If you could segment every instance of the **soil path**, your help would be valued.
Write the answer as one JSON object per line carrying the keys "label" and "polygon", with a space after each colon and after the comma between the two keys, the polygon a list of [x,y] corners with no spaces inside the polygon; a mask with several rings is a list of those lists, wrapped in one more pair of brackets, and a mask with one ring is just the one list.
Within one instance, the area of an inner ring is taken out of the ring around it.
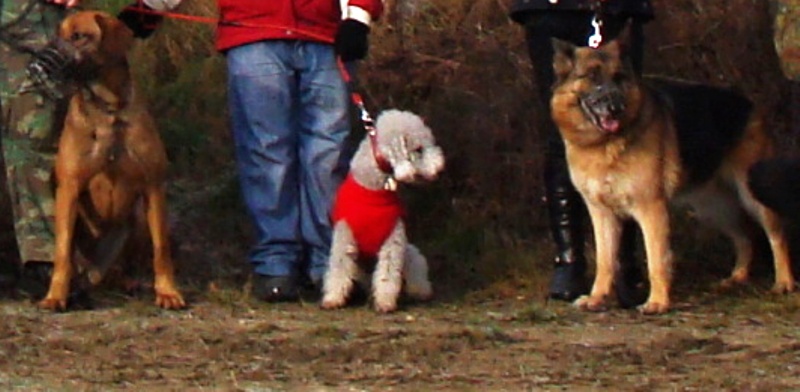
{"label": "soil path", "polygon": [[190,310],[179,312],[160,311],[144,300],[110,299],[94,310],[57,314],[42,313],[25,301],[0,301],[0,388],[7,390],[221,390],[408,391],[447,390],[460,391],[585,390],[704,390],[800,390],[800,336],[797,298],[748,293],[691,298],[691,303],[679,303],[671,314],[646,318],[633,311],[617,310],[596,314],[582,313],[563,303],[539,303],[523,297],[485,302],[411,304],[391,315],[378,315],[364,304],[337,311],[320,311],[314,303],[268,305],[223,295],[196,301]]}

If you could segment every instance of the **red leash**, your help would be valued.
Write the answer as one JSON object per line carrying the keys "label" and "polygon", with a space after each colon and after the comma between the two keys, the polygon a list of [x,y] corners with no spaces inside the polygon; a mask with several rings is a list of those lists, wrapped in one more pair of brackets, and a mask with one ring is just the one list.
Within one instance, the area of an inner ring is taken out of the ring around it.
{"label": "red leash", "polygon": [[[367,109],[363,99],[361,95],[353,89],[350,94],[352,102],[356,106],[360,113],[360,119],[370,140],[371,148],[373,156],[380,170],[385,173],[390,175],[394,172],[391,164],[383,155],[378,148],[377,131],[374,120]],[[350,83],[352,79],[341,59],[337,59],[337,65],[346,83]]]}
{"label": "red leash", "polygon": [[[133,9],[142,14],[157,15],[170,18],[213,25],[223,25],[250,28],[268,28],[291,31],[332,45],[335,41],[329,37],[300,29],[293,28],[285,26],[253,23],[249,23],[244,21],[225,21],[215,18],[149,9],[144,5],[143,0],[137,0],[137,6]],[[373,155],[379,169],[385,173],[390,174],[393,172],[392,166],[379,150],[377,140],[377,130],[373,118],[367,110],[362,97],[359,93],[353,90],[351,93],[351,100],[360,112],[360,117],[369,138]],[[337,64],[341,74],[346,83],[350,83],[352,79],[341,59],[337,58]]]}
{"label": "red leash", "polygon": [[133,9],[142,14],[156,15],[174,19],[189,21],[207,24],[216,26],[218,25],[253,28],[269,28],[281,30],[287,30],[330,44],[334,43],[333,39],[330,37],[300,29],[279,25],[275,25],[259,23],[252,23],[245,21],[227,21],[216,18],[165,11],[159,11],[148,8],[144,5],[143,0],[137,0],[137,5]]}

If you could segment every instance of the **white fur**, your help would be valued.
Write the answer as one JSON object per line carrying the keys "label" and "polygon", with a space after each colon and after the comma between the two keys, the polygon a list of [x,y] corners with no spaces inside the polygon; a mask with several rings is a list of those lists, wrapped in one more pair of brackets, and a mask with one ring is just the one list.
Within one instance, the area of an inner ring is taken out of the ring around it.
{"label": "white fur", "polygon": [[[427,181],[434,180],[444,168],[444,157],[442,151],[436,144],[432,133],[420,117],[412,113],[398,110],[386,110],[379,115],[376,122],[378,149],[394,169],[393,177],[400,183],[410,183],[422,179]],[[401,291],[413,299],[428,300],[434,295],[428,276],[428,267],[426,259],[417,248],[408,243],[404,222],[401,218],[378,252],[377,263],[371,278],[372,294],[376,310],[383,313],[395,311]],[[326,309],[343,308],[353,288],[354,281],[361,283],[369,282],[369,277],[357,264],[358,250],[352,231],[346,222],[342,221],[335,225],[328,269],[324,277],[322,307]],[[351,161],[350,170],[355,181],[366,188],[375,190],[382,189],[390,176],[380,170],[373,154],[369,138],[365,138]]]}

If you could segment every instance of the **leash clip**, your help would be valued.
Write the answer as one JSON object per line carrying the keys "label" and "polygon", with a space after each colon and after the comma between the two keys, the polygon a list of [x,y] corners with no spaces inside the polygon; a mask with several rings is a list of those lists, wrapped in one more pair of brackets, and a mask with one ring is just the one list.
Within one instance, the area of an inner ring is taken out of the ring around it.
{"label": "leash clip", "polygon": [[599,47],[603,40],[603,37],[601,33],[602,21],[598,17],[596,13],[591,22],[593,29],[593,33],[588,39],[588,46],[595,49]]}

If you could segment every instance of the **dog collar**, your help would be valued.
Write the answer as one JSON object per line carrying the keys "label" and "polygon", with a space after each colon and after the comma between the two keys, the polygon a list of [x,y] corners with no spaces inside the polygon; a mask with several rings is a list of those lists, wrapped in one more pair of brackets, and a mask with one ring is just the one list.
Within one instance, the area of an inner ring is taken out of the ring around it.
{"label": "dog collar", "polygon": [[391,164],[380,151],[377,138],[378,134],[374,121],[365,107],[360,95],[354,94],[352,96],[354,103],[358,108],[361,114],[361,120],[367,133],[367,137],[369,138],[372,154],[379,170],[388,176],[387,177],[384,183],[384,189],[391,191],[395,191],[397,187],[397,183],[393,176],[393,168]]}

